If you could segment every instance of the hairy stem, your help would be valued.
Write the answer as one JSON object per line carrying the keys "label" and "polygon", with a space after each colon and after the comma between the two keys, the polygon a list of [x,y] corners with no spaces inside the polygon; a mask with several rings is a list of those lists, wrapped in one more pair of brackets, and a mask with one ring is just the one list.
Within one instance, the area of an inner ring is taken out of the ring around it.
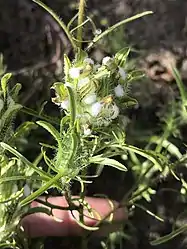
{"label": "hairy stem", "polygon": [[85,4],[85,0],[80,0],[79,3],[78,21],[78,26],[79,26],[77,30],[77,38],[78,42],[78,46],[80,49],[82,45],[83,33],[83,26],[81,25],[84,21]]}

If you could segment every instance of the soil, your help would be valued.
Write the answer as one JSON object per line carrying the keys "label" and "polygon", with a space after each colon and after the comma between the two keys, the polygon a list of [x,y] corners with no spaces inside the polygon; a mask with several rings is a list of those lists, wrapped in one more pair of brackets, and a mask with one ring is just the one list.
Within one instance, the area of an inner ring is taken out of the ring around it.
{"label": "soil", "polygon": [[[186,40],[187,36],[187,0],[166,0],[162,1],[150,0],[115,0],[111,1],[103,0],[87,0],[87,10],[94,15],[97,23],[103,28],[100,20],[105,18],[108,20],[108,24],[112,24],[121,19],[146,10],[152,10],[154,14],[128,24],[125,28],[124,44],[128,43],[141,52],[139,59],[139,64],[145,71],[148,77],[144,86],[136,85],[134,92],[140,102],[140,106],[138,110],[133,112],[132,116],[138,120],[143,119],[145,124],[149,123],[154,126],[157,112],[162,101],[162,107],[165,100],[167,102],[171,99],[168,90],[172,88],[173,79],[170,72],[168,65],[172,63],[178,67],[184,80],[187,81],[187,44]],[[62,58],[64,52],[69,53],[71,50],[66,38],[54,21],[43,11],[30,1],[24,0],[7,0],[0,2],[0,50],[3,54],[8,71],[14,72],[15,79],[23,84],[22,96],[20,100],[24,104],[31,107],[43,100],[49,100],[49,87],[55,79],[61,76]],[[176,192],[163,192],[164,188],[173,188],[177,190],[180,184],[172,177],[167,178],[156,184],[157,192],[151,203],[142,203],[153,211],[165,218],[166,222],[163,224],[157,221],[151,216],[140,210],[135,210],[133,217],[128,218],[132,222],[132,226],[127,225],[127,231],[134,238],[130,241],[123,241],[123,248],[140,249],[149,249],[154,248],[149,244],[150,239],[171,232],[172,223],[175,217],[186,208]],[[106,194],[111,198],[119,201],[126,191],[131,187],[134,180],[131,172],[123,174],[112,169],[106,169],[102,174],[88,190],[89,195],[100,193]],[[49,0],[43,1],[58,13],[66,23],[76,12],[75,1]],[[159,249],[182,249],[187,248],[187,242],[186,235],[184,234],[163,245],[158,245]],[[75,245],[65,240],[54,240],[48,239],[46,242],[46,248],[78,248],[77,240]],[[98,243],[91,241],[90,248],[99,248]],[[185,223],[187,217],[183,217],[180,223]],[[57,112],[53,111],[53,115]]]}

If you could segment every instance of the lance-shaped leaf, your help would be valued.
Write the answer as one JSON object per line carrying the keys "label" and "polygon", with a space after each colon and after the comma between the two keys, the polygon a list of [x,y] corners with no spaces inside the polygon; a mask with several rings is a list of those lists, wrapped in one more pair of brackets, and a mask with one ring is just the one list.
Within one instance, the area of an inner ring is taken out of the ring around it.
{"label": "lance-shaped leaf", "polygon": [[130,49],[128,48],[124,48],[122,49],[118,52],[116,53],[115,58],[119,67],[124,67],[128,56],[130,52]]}
{"label": "lance-shaped leaf", "polygon": [[127,171],[127,168],[121,163],[114,159],[113,159],[102,157],[102,155],[98,155],[100,156],[95,156],[91,158],[90,158],[89,162],[93,164],[97,164],[101,165],[110,166],[118,169],[119,170],[123,171]]}
{"label": "lance-shaped leaf", "polygon": [[8,73],[4,75],[1,79],[1,87],[3,92],[4,98],[5,100],[6,98],[6,97],[8,89],[8,82],[12,75],[11,73]]}
{"label": "lance-shaped leaf", "polygon": [[65,53],[64,55],[64,67],[65,81],[68,81],[69,79],[69,71],[71,67],[71,63],[67,55]]}

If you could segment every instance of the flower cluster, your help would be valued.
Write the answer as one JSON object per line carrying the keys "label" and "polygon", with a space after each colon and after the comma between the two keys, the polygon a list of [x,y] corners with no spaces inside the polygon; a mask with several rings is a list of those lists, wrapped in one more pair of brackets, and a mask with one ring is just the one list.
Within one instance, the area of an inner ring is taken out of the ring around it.
{"label": "flower cluster", "polygon": [[101,64],[95,64],[93,60],[87,56],[86,52],[82,52],[82,54],[79,54],[71,64],[70,60],[65,56],[65,83],[55,83],[52,88],[55,90],[55,97],[51,99],[55,103],[68,115],[70,110],[70,105],[67,87],[72,89],[76,105],[76,117],[81,125],[83,131],[86,136],[90,135],[95,127],[107,126],[120,115],[120,103],[126,98],[126,91],[125,86],[128,78],[126,73],[122,66],[121,60],[121,56],[118,55],[114,57],[104,57]]}

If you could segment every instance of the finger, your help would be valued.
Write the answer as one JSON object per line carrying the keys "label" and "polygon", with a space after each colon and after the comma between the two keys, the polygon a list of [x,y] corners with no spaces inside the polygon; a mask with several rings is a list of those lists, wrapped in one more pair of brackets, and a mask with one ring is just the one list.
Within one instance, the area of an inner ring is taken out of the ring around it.
{"label": "finger", "polygon": [[[76,236],[80,235],[84,231],[76,222],[70,211],[55,209],[53,209],[53,216],[49,216],[43,213],[37,213],[26,216],[23,220],[22,223],[26,233],[29,237],[52,236],[63,236],[72,235]],[[92,209],[95,210],[94,214],[94,218],[88,217],[88,212],[85,213],[84,221],[87,226],[94,226],[101,219],[102,219],[111,212],[114,207],[117,207],[118,203],[114,201],[110,202],[107,199],[86,197],[85,201],[86,200]],[[113,221],[117,222],[127,219],[127,214],[124,208],[117,208],[113,214]],[[46,200],[52,204],[58,206],[68,207],[68,203],[64,197],[50,197]],[[41,206],[42,205],[35,201],[30,205],[33,207]],[[74,210],[73,215],[78,218],[78,213]],[[112,226],[111,228],[112,232],[113,230]],[[42,198],[44,200],[46,199]]]}

